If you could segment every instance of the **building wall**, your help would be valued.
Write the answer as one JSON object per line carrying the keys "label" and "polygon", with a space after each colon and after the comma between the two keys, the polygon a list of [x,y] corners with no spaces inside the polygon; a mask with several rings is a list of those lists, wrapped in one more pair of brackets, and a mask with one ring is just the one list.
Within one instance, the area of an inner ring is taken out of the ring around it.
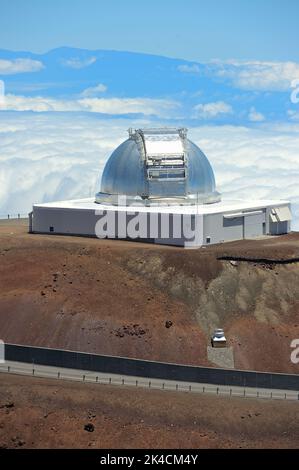
{"label": "building wall", "polygon": [[[204,239],[203,237],[204,244],[211,244],[220,243],[229,240],[235,240],[243,238],[243,227],[241,218],[235,219],[224,219],[222,213],[217,214],[210,214],[204,216]],[[226,220],[228,222],[223,222]]]}
{"label": "building wall", "polygon": [[290,230],[290,222],[288,221],[286,221],[274,223],[271,221],[270,220],[269,227],[269,234],[274,235],[278,235],[288,233]]}
{"label": "building wall", "polygon": [[119,212],[115,210],[105,211],[101,214],[96,214],[94,210],[83,209],[67,209],[40,207],[34,207],[33,211],[32,226],[32,231],[36,233],[66,234],[90,236],[102,238],[141,239],[159,244],[169,244],[173,245],[184,246],[185,242],[198,246],[202,246],[203,221],[203,217],[199,215],[194,215],[184,216],[180,214],[142,213],[137,214],[133,212]]}
{"label": "building wall", "polygon": [[264,209],[262,214],[248,214],[244,213],[244,215],[231,218],[226,218],[225,215],[233,214],[233,211],[225,213],[204,215],[204,234],[203,238],[204,244],[222,243],[222,242],[238,240],[245,238],[254,238],[266,234],[266,210]]}
{"label": "building wall", "polygon": [[97,236],[104,231],[102,238],[121,238],[140,239],[159,244],[165,244],[191,247],[219,243],[247,238],[255,238],[267,234],[278,234],[287,233],[290,229],[290,221],[275,223],[270,221],[270,214],[271,208],[266,208],[260,213],[244,214],[229,218],[228,214],[235,215],[232,211],[228,212],[202,215],[197,214],[191,215],[175,214],[120,212],[114,209],[97,213],[91,209],[82,209],[38,207],[33,207],[32,232],[44,233],[82,235],[95,237],[97,228]]}
{"label": "building wall", "polygon": [[[94,236],[95,232],[94,230],[96,219],[94,211],[90,210],[75,210],[55,208],[48,208],[34,207],[33,212],[32,228],[33,232],[61,234],[85,235]],[[52,232],[49,227],[54,227]]]}
{"label": "building wall", "polygon": [[244,238],[247,239],[259,237],[266,234],[265,223],[265,210],[263,213],[254,215],[255,214],[244,216]]}

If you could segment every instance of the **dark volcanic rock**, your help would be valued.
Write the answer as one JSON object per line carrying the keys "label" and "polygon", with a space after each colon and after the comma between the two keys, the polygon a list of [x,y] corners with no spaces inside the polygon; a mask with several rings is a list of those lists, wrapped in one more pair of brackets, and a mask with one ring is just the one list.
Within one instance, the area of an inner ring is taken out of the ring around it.
{"label": "dark volcanic rock", "polygon": [[94,425],[91,423],[89,423],[84,426],[84,430],[88,432],[94,432]]}

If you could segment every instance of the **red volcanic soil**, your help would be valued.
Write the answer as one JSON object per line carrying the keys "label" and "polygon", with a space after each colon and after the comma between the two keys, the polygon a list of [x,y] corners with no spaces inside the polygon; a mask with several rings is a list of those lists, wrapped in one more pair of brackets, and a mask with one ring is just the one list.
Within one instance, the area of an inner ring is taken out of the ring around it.
{"label": "red volcanic soil", "polygon": [[[120,448],[124,449],[137,448],[171,448],[175,449],[192,448],[299,448],[299,411],[297,402],[280,400],[259,400],[248,398],[233,398],[201,394],[135,389],[133,394],[130,387],[115,387],[1,374],[0,389],[0,448]],[[94,432],[87,432],[84,428],[86,424],[93,424]]]}
{"label": "red volcanic soil", "polygon": [[[229,343],[234,349],[235,364],[238,368],[298,373],[299,367],[290,362],[290,340],[299,337],[299,266],[297,262],[289,263],[299,257],[299,233],[251,241],[234,242],[195,250],[191,250],[140,243],[61,236],[29,235],[23,221],[5,221],[0,224],[0,338],[9,342],[182,363],[209,365],[206,352],[211,333],[216,326],[224,328]],[[232,263],[220,257],[232,257],[240,260]],[[278,264],[282,259],[288,264]],[[165,327],[170,320],[171,326]]]}
{"label": "red volcanic soil", "polygon": [[[128,356],[166,361],[198,363],[199,359],[206,365],[206,339],[191,311],[182,301],[170,297],[167,292],[153,287],[151,283],[127,267],[128,260],[133,259],[149,247],[138,243],[110,242],[87,238],[28,235],[24,226],[9,226],[0,227],[0,337],[7,342],[53,347],[99,353]],[[173,325],[167,329],[165,323],[170,320]]]}

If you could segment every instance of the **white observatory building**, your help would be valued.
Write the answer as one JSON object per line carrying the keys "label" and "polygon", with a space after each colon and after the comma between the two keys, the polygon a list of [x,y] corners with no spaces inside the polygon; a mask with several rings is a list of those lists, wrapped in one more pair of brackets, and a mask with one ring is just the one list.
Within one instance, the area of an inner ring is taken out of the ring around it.
{"label": "white observatory building", "polygon": [[37,233],[75,235],[125,239],[136,239],[154,243],[184,246],[198,246],[286,233],[290,232],[291,214],[289,201],[279,200],[223,200],[217,191],[213,170],[206,156],[197,146],[187,138],[187,130],[183,128],[154,128],[146,129],[129,130],[129,138],[116,148],[106,163],[102,176],[100,191],[93,198],[38,204],[33,204],[33,210],[30,214],[30,232]]}

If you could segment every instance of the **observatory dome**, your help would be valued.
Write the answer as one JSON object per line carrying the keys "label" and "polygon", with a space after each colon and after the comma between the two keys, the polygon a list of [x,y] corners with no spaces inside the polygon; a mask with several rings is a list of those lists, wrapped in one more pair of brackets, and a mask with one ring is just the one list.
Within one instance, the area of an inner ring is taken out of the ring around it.
{"label": "observatory dome", "polygon": [[141,202],[147,205],[164,203],[169,204],[180,204],[213,203],[220,200],[220,194],[216,191],[214,174],[211,166],[207,158],[199,148],[187,138],[187,129],[182,129],[163,128],[161,129],[139,129],[134,131],[129,128],[129,138],[116,148],[106,163],[102,176],[100,192],[96,194],[96,202],[117,204],[120,196],[126,196],[127,203]]}

